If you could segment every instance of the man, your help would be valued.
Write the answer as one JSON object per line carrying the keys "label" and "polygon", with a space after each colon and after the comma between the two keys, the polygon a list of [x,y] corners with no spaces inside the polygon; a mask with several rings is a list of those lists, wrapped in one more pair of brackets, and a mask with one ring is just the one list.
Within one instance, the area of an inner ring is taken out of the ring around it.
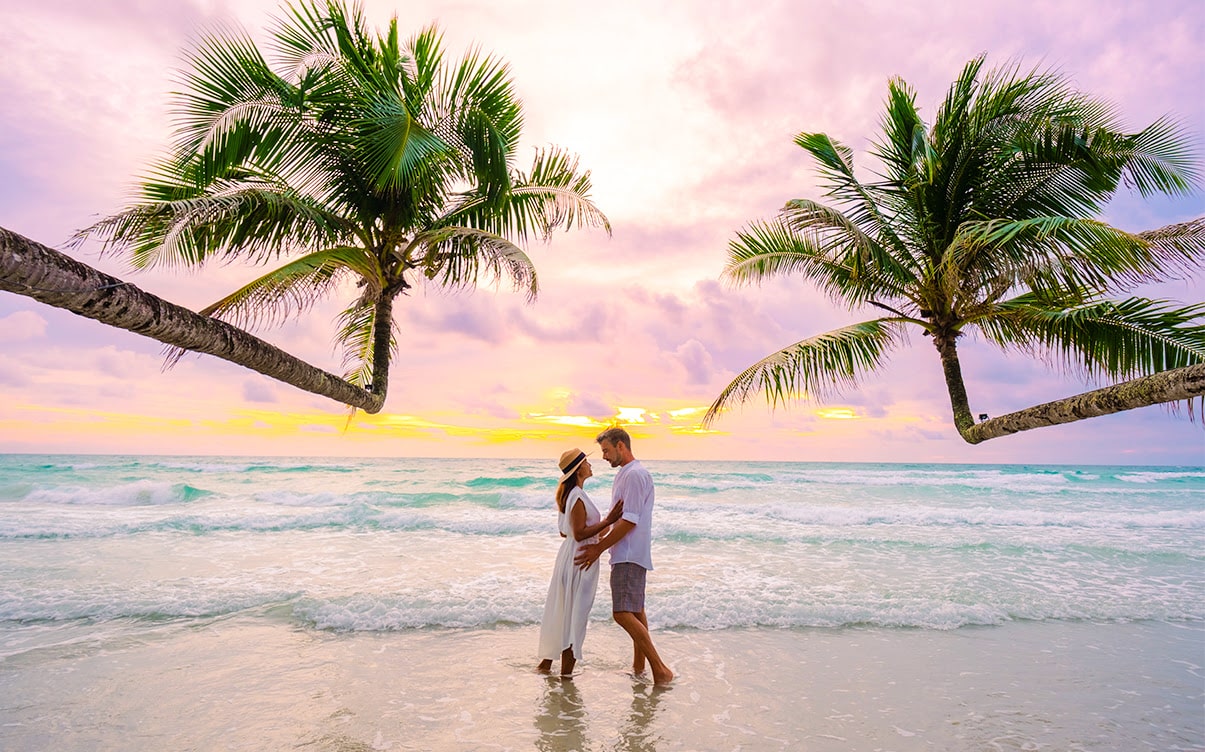
{"label": "man", "polygon": [[613,481],[612,504],[622,501],[623,515],[598,543],[581,547],[575,561],[581,567],[588,567],[610,548],[610,581],[613,604],[613,618],[633,639],[634,653],[633,670],[638,674],[643,673],[647,661],[656,684],[664,684],[673,680],[674,674],[660,658],[652,642],[645,611],[645,587],[647,571],[653,569],[651,558],[651,528],[654,499],[654,488],[650,474],[632,454],[630,436],[623,428],[614,427],[601,432],[596,439],[604,458],[611,466],[620,468]]}

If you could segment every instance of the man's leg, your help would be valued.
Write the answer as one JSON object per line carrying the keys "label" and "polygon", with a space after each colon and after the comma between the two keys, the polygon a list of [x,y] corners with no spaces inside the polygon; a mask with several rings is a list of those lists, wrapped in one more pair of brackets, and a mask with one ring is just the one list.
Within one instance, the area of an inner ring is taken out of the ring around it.
{"label": "man's leg", "polygon": [[667,683],[673,679],[674,674],[660,658],[654,646],[645,620],[642,620],[643,613],[627,612],[613,612],[613,618],[629,635],[633,641],[635,655],[644,657],[651,666],[654,682],[658,684]]}
{"label": "man's leg", "polygon": [[[646,659],[646,655],[634,646],[634,652],[633,669],[635,674],[641,674],[645,671]],[[644,627],[648,632],[648,624],[644,609],[635,614],[637,618]]]}
{"label": "man's leg", "polygon": [[673,674],[659,657],[651,639],[644,607],[646,569],[633,563],[620,563],[612,566],[611,579],[613,618],[633,639],[633,668],[636,673],[643,673],[646,661],[651,666],[655,683],[666,683],[673,679]]}

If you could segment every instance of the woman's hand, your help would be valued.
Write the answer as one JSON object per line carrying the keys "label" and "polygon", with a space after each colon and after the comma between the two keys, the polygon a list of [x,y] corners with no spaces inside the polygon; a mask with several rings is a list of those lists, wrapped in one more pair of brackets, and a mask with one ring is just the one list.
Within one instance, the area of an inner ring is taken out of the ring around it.
{"label": "woman's hand", "polygon": [[607,525],[613,524],[622,517],[623,509],[623,503],[622,499],[617,501],[611,509],[606,518]]}

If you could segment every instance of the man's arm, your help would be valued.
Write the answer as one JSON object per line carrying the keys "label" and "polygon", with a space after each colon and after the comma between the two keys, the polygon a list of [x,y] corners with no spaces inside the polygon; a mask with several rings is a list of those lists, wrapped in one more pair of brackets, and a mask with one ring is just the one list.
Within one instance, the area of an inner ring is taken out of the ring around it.
{"label": "man's arm", "polygon": [[613,524],[610,531],[596,544],[590,544],[579,547],[574,563],[580,568],[588,568],[600,557],[602,553],[617,543],[632,530],[636,527],[635,523],[621,518]]}

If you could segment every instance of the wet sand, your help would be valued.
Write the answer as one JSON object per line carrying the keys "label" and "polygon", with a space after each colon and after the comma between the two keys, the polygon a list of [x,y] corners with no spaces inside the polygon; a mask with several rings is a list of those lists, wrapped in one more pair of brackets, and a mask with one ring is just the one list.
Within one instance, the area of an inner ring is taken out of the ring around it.
{"label": "wet sand", "polygon": [[303,629],[263,613],[196,623],[44,636],[0,662],[0,748],[7,750],[533,750],[1125,750],[1199,750],[1205,747],[1202,668],[1205,630],[1200,624],[1042,622],[943,631],[869,628],[655,632],[658,648],[679,676],[664,690],[627,672],[631,646],[615,624],[591,624],[585,659],[569,681],[534,672],[537,628],[529,626],[487,629],[338,633]]}

